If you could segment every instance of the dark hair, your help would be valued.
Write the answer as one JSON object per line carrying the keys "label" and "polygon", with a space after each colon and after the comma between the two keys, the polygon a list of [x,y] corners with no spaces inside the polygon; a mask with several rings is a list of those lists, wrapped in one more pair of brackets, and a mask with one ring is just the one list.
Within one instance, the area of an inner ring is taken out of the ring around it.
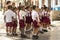
{"label": "dark hair", "polygon": [[18,8],[14,7],[12,9],[13,11]]}
{"label": "dark hair", "polygon": [[11,1],[7,1],[6,4],[12,3],[11,2]]}
{"label": "dark hair", "polygon": [[8,9],[12,9],[12,5],[10,5],[9,4]]}
{"label": "dark hair", "polygon": [[43,7],[40,8],[43,9]]}
{"label": "dark hair", "polygon": [[47,7],[44,7],[44,9],[47,9]]}
{"label": "dark hair", "polygon": [[21,5],[21,3],[18,4]]}
{"label": "dark hair", "polygon": [[42,5],[45,7],[46,7],[46,5]]}
{"label": "dark hair", "polygon": [[11,4],[16,4],[14,2]]}
{"label": "dark hair", "polygon": [[33,5],[32,8],[34,11],[36,7],[36,5]]}
{"label": "dark hair", "polygon": [[22,4],[21,9],[21,10],[26,6],[24,6]]}
{"label": "dark hair", "polygon": [[30,8],[30,6],[28,6],[24,9],[26,9]]}

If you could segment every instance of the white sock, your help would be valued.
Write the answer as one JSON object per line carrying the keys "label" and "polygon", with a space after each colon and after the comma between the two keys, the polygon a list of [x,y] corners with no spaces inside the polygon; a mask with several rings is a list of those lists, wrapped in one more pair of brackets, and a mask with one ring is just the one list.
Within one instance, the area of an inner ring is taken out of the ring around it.
{"label": "white sock", "polygon": [[33,28],[31,28],[25,31],[29,31]]}
{"label": "white sock", "polygon": [[39,30],[42,31],[43,27],[40,27]]}

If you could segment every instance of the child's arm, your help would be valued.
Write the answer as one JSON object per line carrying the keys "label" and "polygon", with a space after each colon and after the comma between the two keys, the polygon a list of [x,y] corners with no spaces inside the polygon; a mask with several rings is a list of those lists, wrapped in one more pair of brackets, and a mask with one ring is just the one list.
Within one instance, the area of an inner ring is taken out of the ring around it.
{"label": "child's arm", "polygon": [[6,16],[4,16],[4,22],[6,22]]}
{"label": "child's arm", "polygon": [[23,18],[24,22],[26,21],[25,15]]}

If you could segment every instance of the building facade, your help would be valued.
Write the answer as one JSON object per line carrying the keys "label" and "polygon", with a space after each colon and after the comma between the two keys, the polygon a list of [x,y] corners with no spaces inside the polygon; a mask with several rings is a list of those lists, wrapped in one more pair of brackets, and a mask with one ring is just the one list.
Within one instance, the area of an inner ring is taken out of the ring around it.
{"label": "building facade", "polygon": [[[20,2],[21,2],[22,5],[29,5],[27,4],[32,5],[38,5],[40,9],[43,5],[45,5],[53,10],[60,10],[60,0],[9,0],[14,2],[16,3],[16,5],[17,7]],[[0,0],[0,6],[1,8],[3,3],[4,5],[4,2],[9,1],[7,0]]]}
{"label": "building facade", "polygon": [[53,10],[60,10],[60,0],[33,0],[33,5],[37,5],[37,3],[40,9],[43,5],[45,5]]}

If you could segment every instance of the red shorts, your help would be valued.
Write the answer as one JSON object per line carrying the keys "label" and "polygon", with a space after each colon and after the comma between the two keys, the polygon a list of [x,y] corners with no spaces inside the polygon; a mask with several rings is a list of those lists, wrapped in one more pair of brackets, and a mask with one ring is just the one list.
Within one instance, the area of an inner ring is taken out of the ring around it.
{"label": "red shorts", "polygon": [[24,20],[19,20],[19,22],[20,28],[24,28],[25,26]]}
{"label": "red shorts", "polygon": [[13,23],[13,27],[16,28],[17,26],[17,22],[15,20]]}
{"label": "red shorts", "polygon": [[8,22],[7,24],[6,22],[6,27],[13,27],[13,26],[12,22]]}
{"label": "red shorts", "polygon": [[32,21],[32,17],[26,17],[26,23],[31,23]]}
{"label": "red shorts", "polygon": [[37,20],[33,21],[33,24],[34,28],[38,28],[40,26],[37,25],[37,21],[35,21]]}

